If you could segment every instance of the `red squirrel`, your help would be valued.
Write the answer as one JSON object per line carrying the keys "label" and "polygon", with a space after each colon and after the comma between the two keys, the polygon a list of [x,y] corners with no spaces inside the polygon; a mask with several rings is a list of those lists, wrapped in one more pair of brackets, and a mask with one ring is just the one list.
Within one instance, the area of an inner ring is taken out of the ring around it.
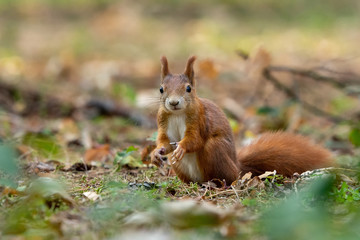
{"label": "red squirrel", "polygon": [[[332,157],[329,151],[318,145],[313,144],[305,137],[284,132],[266,133],[249,145],[244,147],[237,153],[236,152],[232,130],[226,117],[222,110],[210,100],[198,97],[196,91],[193,64],[197,57],[193,56],[188,59],[184,74],[172,74],[169,70],[167,58],[163,56],[161,60],[162,67],[161,72],[160,105],[157,116],[158,132],[156,147],[151,154],[151,162],[159,166],[168,157],[177,176],[184,182],[204,182],[214,179],[225,180],[225,184],[230,184],[240,176],[248,172],[258,175],[268,171],[276,170],[278,174],[290,177],[296,172],[301,173],[308,170],[332,166]],[[176,149],[172,150],[174,144]]]}

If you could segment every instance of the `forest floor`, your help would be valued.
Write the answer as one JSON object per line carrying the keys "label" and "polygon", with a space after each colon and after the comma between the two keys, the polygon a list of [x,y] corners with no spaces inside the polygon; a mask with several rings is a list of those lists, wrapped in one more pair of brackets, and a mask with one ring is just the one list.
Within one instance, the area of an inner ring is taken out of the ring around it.
{"label": "forest floor", "polygon": [[[38,0],[27,1],[22,0],[10,7],[0,1],[0,55],[0,239],[268,239],[360,239],[360,140],[359,111],[360,62],[358,17],[349,3],[338,6],[336,0],[325,6],[321,2],[302,6],[305,11],[288,15],[289,3],[277,4],[277,1],[268,1],[275,14],[265,5],[254,3],[203,4],[192,1],[162,1],[162,6],[149,0],[139,4],[132,1],[79,1],[75,7],[62,1],[45,2]],[[226,187],[217,187],[213,182],[184,184],[175,176],[169,165],[159,168],[149,163],[148,156],[156,137],[156,113],[159,102],[159,59],[162,54],[167,54],[172,72],[182,72],[188,55],[198,54],[195,70],[198,95],[212,100],[223,109],[227,116],[234,134],[237,149],[267,131],[285,131],[301,134],[331,150],[337,163],[336,168],[319,170],[287,178],[268,171],[259,177],[246,175]],[[238,14],[245,8],[249,14]]]}
{"label": "forest floor", "polygon": [[[298,124],[297,131],[330,148],[336,156],[338,168],[313,172],[308,176],[298,175],[287,179],[270,171],[259,177],[248,175],[232,183],[230,187],[216,187],[215,182],[183,184],[174,174],[169,165],[159,168],[149,164],[147,155],[154,143],[156,131],[153,126],[145,127],[134,124],[131,118],[102,115],[103,102],[96,100],[95,108],[75,109],[70,116],[41,117],[41,111],[25,116],[3,111],[1,115],[2,124],[0,153],[2,157],[1,176],[1,235],[3,239],[102,239],[106,238],[121,239],[159,238],[164,239],[205,239],[232,238],[261,239],[265,236],[276,239],[286,239],[289,235],[299,238],[310,238],[315,234],[321,235],[317,239],[338,235],[354,239],[360,234],[355,227],[360,219],[359,208],[360,195],[358,166],[359,162],[358,151],[350,142],[348,136],[351,127],[346,124],[335,125],[322,117],[304,118]],[[257,129],[277,127],[293,118],[293,114],[274,114],[275,108],[261,107],[258,111],[273,112],[265,115],[257,113],[250,106],[245,124],[229,117],[239,147],[242,143],[241,139],[250,139],[257,136]],[[10,105],[15,109],[27,109],[20,106],[23,102],[15,102]],[[255,128],[247,127],[246,121],[259,124]],[[314,128],[309,119],[315,124],[324,123],[322,128]],[[286,111],[297,112],[291,104]],[[305,227],[311,229],[305,233],[300,230]],[[18,93],[27,96],[25,90]],[[153,116],[145,121],[154,121]]]}

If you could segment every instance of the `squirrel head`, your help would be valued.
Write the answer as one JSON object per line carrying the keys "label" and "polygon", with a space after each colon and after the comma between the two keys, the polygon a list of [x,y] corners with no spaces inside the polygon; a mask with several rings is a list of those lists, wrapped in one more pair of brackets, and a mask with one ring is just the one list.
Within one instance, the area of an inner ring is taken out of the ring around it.
{"label": "squirrel head", "polygon": [[194,100],[196,98],[195,83],[193,65],[197,57],[193,56],[188,59],[184,73],[180,74],[171,74],[169,70],[167,58],[164,55],[161,59],[162,68],[161,69],[161,83],[160,90],[161,98],[160,96],[162,106],[165,111],[177,114],[183,113],[187,108]]}

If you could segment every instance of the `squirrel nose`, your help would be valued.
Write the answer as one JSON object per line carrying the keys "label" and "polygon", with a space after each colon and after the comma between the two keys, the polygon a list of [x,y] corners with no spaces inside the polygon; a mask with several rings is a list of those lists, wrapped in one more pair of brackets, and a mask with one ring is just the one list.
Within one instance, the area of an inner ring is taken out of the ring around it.
{"label": "squirrel nose", "polygon": [[170,99],[169,104],[173,106],[177,106],[179,103],[179,101],[177,100],[171,100]]}

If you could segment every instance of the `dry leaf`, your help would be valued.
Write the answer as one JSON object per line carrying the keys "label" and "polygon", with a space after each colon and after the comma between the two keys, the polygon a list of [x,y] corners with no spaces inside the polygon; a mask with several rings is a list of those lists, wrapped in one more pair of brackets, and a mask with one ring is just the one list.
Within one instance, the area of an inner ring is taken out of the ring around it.
{"label": "dry leaf", "polygon": [[2,195],[18,195],[19,192],[15,189],[7,187],[5,187],[2,191]]}
{"label": "dry leaf", "polygon": [[110,150],[110,146],[109,144],[105,144],[103,145],[98,146],[100,147],[93,148],[86,151],[84,157],[84,161],[87,163],[91,163],[92,161],[96,161],[105,162],[107,159],[111,154]]}
{"label": "dry leaf", "polygon": [[[79,236],[83,236],[84,239],[88,239],[84,236],[89,232],[90,227],[89,225],[90,223],[83,218],[80,214],[78,215],[65,211],[61,211],[57,213],[56,213],[49,218],[49,220],[52,225],[59,233],[64,234],[61,236],[70,236],[69,233],[75,233]],[[63,237],[64,239],[68,239],[67,237]],[[72,239],[71,236],[70,239]]]}
{"label": "dry leaf", "polygon": [[252,174],[253,173],[249,172],[245,174],[241,179],[242,182],[244,182],[251,179]]}
{"label": "dry leaf", "polygon": [[199,74],[207,79],[213,80],[217,78],[219,74],[219,72],[216,66],[215,66],[213,61],[209,59],[204,59],[206,60],[199,61],[198,65],[199,73]]}
{"label": "dry leaf", "polygon": [[252,79],[258,79],[262,74],[264,69],[270,65],[271,61],[271,56],[269,52],[262,46],[258,46],[255,50],[251,52],[250,57],[247,63],[246,72],[249,78]]}
{"label": "dry leaf", "polygon": [[150,144],[143,148],[143,150],[141,152],[141,159],[144,164],[150,164],[151,162],[151,160],[150,155],[152,151],[156,148],[156,145],[154,144]]}
{"label": "dry leaf", "polygon": [[276,174],[276,170],[272,171],[267,171],[263,174],[259,175],[258,177],[261,179],[267,178],[267,177],[272,175],[275,176]]}
{"label": "dry leaf", "polygon": [[265,184],[262,182],[258,176],[256,176],[250,180],[247,184],[247,187],[250,188],[257,187],[255,188],[263,189],[265,188]]}
{"label": "dry leaf", "polygon": [[20,145],[16,146],[16,148],[19,152],[21,155],[26,155],[30,153],[31,151],[32,153],[32,149],[29,147],[25,145]]}
{"label": "dry leaf", "polygon": [[84,192],[83,195],[87,197],[89,199],[93,201],[95,201],[101,196],[96,193],[91,191],[87,191],[89,192]]}
{"label": "dry leaf", "polygon": [[58,129],[59,132],[58,133],[59,137],[66,143],[67,143],[80,139],[80,132],[74,120],[70,118],[66,118],[59,122]]}
{"label": "dry leaf", "polygon": [[64,167],[64,165],[60,162],[56,160],[48,160],[50,161],[42,162],[31,162],[28,164],[27,165],[27,171],[30,173],[36,173],[34,174],[45,176],[39,173],[47,173],[52,172],[58,168],[59,169],[63,169]]}
{"label": "dry leaf", "polygon": [[74,163],[73,165],[63,171],[74,171],[72,172],[81,171],[87,171],[92,169],[92,165],[81,162],[76,162],[78,163]]}
{"label": "dry leaf", "polygon": [[141,213],[135,213],[127,217],[125,220],[126,226],[139,227],[146,227],[157,226],[162,222],[166,223],[175,228],[185,229],[190,228],[197,228],[205,226],[220,226],[225,223],[228,223],[230,219],[232,219],[234,213],[218,207],[215,205],[205,202],[199,202],[189,199],[180,201],[166,202],[162,203],[159,209],[146,211]]}
{"label": "dry leaf", "polygon": [[237,234],[237,229],[235,225],[231,223],[227,223],[229,224],[223,224],[225,225],[221,227],[220,230],[221,235],[227,238],[235,237]]}
{"label": "dry leaf", "polygon": [[241,188],[245,187],[245,183],[249,181],[250,180],[251,180],[252,173],[250,172],[249,172],[245,174],[241,177],[241,179],[235,181],[230,185],[233,187],[237,189],[241,189]]}
{"label": "dry leaf", "polygon": [[341,178],[341,181],[345,182],[350,185],[356,185],[357,181],[357,177],[351,178],[348,176],[344,174],[340,173],[338,173],[337,176],[340,180]]}
{"label": "dry leaf", "polygon": [[55,167],[51,164],[46,163],[42,162],[38,162],[35,167],[37,169],[41,172],[50,172],[55,170]]}
{"label": "dry leaf", "polygon": [[179,228],[196,228],[202,226],[219,226],[231,217],[233,213],[231,213],[206,202],[198,202],[191,200],[180,201],[168,202],[164,203],[161,207],[162,214],[164,218],[164,220],[173,226]]}
{"label": "dry leaf", "polygon": [[159,224],[161,221],[156,213],[155,213],[151,211],[146,211],[148,212],[136,212],[132,214],[125,218],[125,225],[128,227],[147,227],[159,225]]}
{"label": "dry leaf", "polygon": [[216,189],[217,187],[216,183],[212,181],[210,181],[203,183],[202,186],[208,189]]}

